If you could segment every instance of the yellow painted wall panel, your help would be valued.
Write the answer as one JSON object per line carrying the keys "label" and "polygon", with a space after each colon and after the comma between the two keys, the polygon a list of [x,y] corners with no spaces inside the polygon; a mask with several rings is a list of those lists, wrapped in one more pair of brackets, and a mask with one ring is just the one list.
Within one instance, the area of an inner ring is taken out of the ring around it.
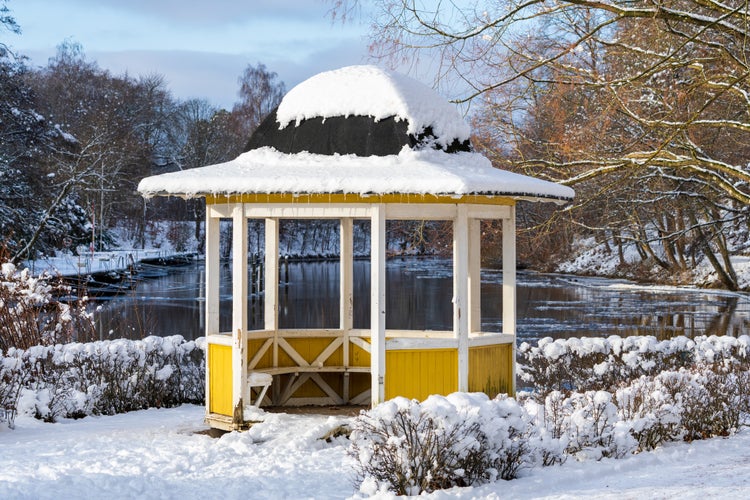
{"label": "yellow painted wall panel", "polygon": [[369,367],[371,360],[370,353],[358,346],[350,343],[350,352],[349,356],[350,360],[350,365],[360,367]]}
{"label": "yellow painted wall panel", "polygon": [[208,344],[209,395],[209,412],[229,416],[233,416],[232,399],[232,348],[229,346]]}
{"label": "yellow painted wall panel", "polygon": [[[303,398],[328,397],[327,393],[321,388],[318,385],[314,380],[311,379],[307,381],[290,396],[293,398]],[[336,394],[341,395],[343,391],[343,374],[339,373],[320,373],[319,375],[323,380]]]}
{"label": "yellow painted wall panel", "polygon": [[456,349],[415,349],[407,350],[386,351],[386,358],[385,397],[388,399],[399,396],[420,400],[426,399],[429,395],[438,394],[446,395],[456,391],[458,386],[457,374],[458,366],[458,357]]}
{"label": "yellow painted wall panel", "polygon": [[309,338],[293,339],[291,338],[286,340],[309,364],[324,350],[327,345],[326,339],[316,338]]}
{"label": "yellow painted wall panel", "polygon": [[310,398],[327,397],[326,393],[312,380],[307,380],[304,384],[293,393],[291,397],[296,398]]}
{"label": "yellow painted wall panel", "polygon": [[512,344],[495,345],[469,348],[469,392],[484,392],[490,397],[494,397],[499,393],[508,394],[512,393],[514,371],[513,360],[513,348]]}
{"label": "yellow painted wall panel", "polygon": [[278,351],[278,367],[288,367],[299,366],[286,352],[283,348],[279,346]]}
{"label": "yellow painted wall panel", "polygon": [[324,363],[325,366],[343,366],[343,346],[339,346]]}
{"label": "yellow painted wall panel", "polygon": [[371,378],[369,373],[350,373],[350,397],[354,397],[367,390],[371,389]]}
{"label": "yellow painted wall panel", "polygon": [[[259,349],[261,349],[267,339],[250,339],[248,342],[247,356],[248,362],[253,359]],[[273,366],[273,346],[271,345],[263,355],[254,369],[269,368]]]}
{"label": "yellow painted wall panel", "polygon": [[[328,337],[308,337],[310,338],[285,339],[303,359],[311,364],[335,339]],[[327,366],[340,366],[344,361],[344,357],[342,349],[338,347],[324,363]],[[285,362],[291,364],[282,364],[281,359],[281,353],[283,349],[279,348],[279,366],[297,366],[285,352]]]}

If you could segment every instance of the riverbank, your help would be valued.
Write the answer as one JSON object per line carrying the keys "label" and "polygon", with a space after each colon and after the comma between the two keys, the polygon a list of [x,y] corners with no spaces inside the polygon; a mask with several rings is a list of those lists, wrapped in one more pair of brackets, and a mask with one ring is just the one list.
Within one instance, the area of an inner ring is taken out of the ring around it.
{"label": "riverbank", "polygon": [[173,261],[189,259],[191,260],[198,256],[193,252],[177,252],[172,250],[120,248],[109,251],[87,252],[77,255],[70,252],[61,252],[59,256],[41,258],[36,260],[22,262],[20,269],[28,268],[33,275],[38,275],[45,272],[66,277],[99,274],[111,272],[126,271],[138,264],[146,264],[167,265]]}
{"label": "riverbank", "polygon": [[[670,273],[656,263],[642,261],[633,244],[624,244],[622,258],[617,252],[603,243],[599,243],[592,237],[580,241],[572,252],[571,258],[553,266],[553,272],[596,277],[633,280],[643,284],[666,285],[687,285],[702,288],[724,288],[719,277],[707,259],[699,260],[689,269],[678,274]],[[737,254],[730,257],[738,289],[742,291],[750,291],[750,256]]]}

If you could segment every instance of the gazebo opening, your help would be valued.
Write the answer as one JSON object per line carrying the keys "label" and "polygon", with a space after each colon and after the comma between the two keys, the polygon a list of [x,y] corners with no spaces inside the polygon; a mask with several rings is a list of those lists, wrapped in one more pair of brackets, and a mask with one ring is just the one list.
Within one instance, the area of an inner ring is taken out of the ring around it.
{"label": "gazebo opening", "polygon": [[[455,109],[431,89],[407,77],[371,66],[355,66],[316,75],[292,89],[249,141],[247,151],[231,162],[146,178],[138,186],[144,196],[169,195],[206,197],[206,258],[207,422],[217,428],[236,429],[249,425],[249,405],[376,404],[398,395],[417,399],[459,391],[483,391],[491,395],[514,392],[515,306],[515,213],[517,200],[564,202],[574,197],[570,188],[493,168],[488,159],[471,150],[469,127]],[[386,261],[390,252],[388,230],[423,221],[444,229],[441,238],[452,261],[450,300],[416,297],[413,303],[390,304]],[[337,311],[314,320],[315,301],[303,304],[295,298],[293,287],[285,287],[280,229],[304,232],[310,221],[323,221],[319,227],[333,227],[337,236],[328,238],[338,249],[338,282],[333,286],[312,283],[322,300],[337,297]],[[480,271],[481,221],[494,221],[502,226],[502,310],[499,330],[485,330],[482,325]],[[221,244],[219,227],[226,218],[232,220],[231,259],[231,322],[219,308],[222,283],[227,284],[220,260],[227,247]],[[364,234],[369,244],[369,287],[363,287],[362,266],[355,266],[355,233]],[[262,239],[252,240],[247,228],[262,224],[263,274],[258,290],[252,270]],[[413,324],[394,324],[388,313],[400,306],[415,312]],[[368,303],[369,318],[359,324],[353,310]],[[292,308],[294,315],[282,315],[282,308]],[[448,313],[446,326],[438,316]],[[428,312],[422,321],[418,311]]]}

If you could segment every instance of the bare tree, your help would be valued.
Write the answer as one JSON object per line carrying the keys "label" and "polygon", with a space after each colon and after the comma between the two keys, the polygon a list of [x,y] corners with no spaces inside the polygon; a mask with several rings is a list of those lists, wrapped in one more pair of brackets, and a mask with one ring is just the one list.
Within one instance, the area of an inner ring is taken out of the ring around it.
{"label": "bare tree", "polygon": [[69,41],[60,44],[57,55],[49,61],[48,66],[30,75],[29,82],[39,97],[40,107],[46,117],[76,143],[75,153],[67,155],[47,168],[56,181],[50,190],[62,194],[67,191],[75,194],[88,211],[90,219],[96,230],[93,239],[99,249],[108,245],[108,230],[112,220],[121,219],[139,220],[142,204],[135,193],[135,187],[139,179],[150,173],[152,164],[164,155],[165,130],[171,99],[160,77],[154,76],[135,79],[128,76],[114,76],[87,60],[80,45]]}
{"label": "bare tree", "polygon": [[[70,186],[62,184],[48,168],[70,155],[74,147],[75,140],[64,132],[40,112],[40,105],[37,95],[27,81],[31,73],[25,64],[25,59],[12,53],[5,44],[0,43],[0,231],[2,243],[13,262],[28,257],[40,242],[41,249],[47,249],[59,230],[69,229],[75,225],[76,209]],[[20,29],[3,2],[0,6],[0,25],[11,32],[20,34]],[[60,209],[64,206],[72,209],[63,214]]]}
{"label": "bare tree", "polygon": [[239,133],[247,140],[264,118],[279,105],[286,91],[284,83],[277,80],[278,76],[275,72],[269,72],[264,64],[258,62],[257,66],[248,65],[239,79],[240,87],[239,94],[240,100],[234,107],[232,111],[238,121]]}
{"label": "bare tree", "polygon": [[576,187],[579,194],[575,223],[606,236],[611,243],[631,239],[646,259],[673,273],[690,266],[691,254],[706,255],[726,287],[737,288],[728,254],[727,231],[738,224],[746,226],[750,190],[747,158],[750,151],[750,62],[748,44],[750,6],[746,0],[715,1],[711,0],[576,0],[480,1],[469,4],[447,1],[386,0],[374,2],[380,9],[375,21],[374,54],[395,62],[424,59],[437,64],[438,85],[447,86],[482,117],[484,147],[498,164]]}

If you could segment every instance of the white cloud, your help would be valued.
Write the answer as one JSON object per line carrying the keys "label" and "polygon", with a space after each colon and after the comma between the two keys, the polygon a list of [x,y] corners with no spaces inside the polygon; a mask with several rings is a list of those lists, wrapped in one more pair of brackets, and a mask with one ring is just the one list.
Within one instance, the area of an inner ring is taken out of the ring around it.
{"label": "white cloud", "polygon": [[332,24],[327,15],[329,4],[323,0],[212,0],[212,2],[188,0],[24,0],[8,4],[22,29],[21,36],[12,36],[7,42],[19,53],[29,56],[34,65],[42,66],[55,54],[57,45],[69,38],[81,44],[88,58],[116,74],[142,75],[156,73],[163,75],[174,95],[179,98],[207,97],[213,104],[229,108],[236,101],[239,76],[248,64],[264,63],[269,70],[276,72],[289,88],[318,72],[346,65],[364,62],[367,52],[364,26],[353,24]]}
{"label": "white cloud", "polygon": [[[326,14],[330,8],[328,2],[321,0],[214,0],[208,2],[204,0],[68,0],[65,5],[86,8],[99,8],[103,7],[124,13],[132,13],[142,17],[151,17],[179,24],[220,24],[258,18],[292,19],[292,18],[308,20],[312,17],[319,17]],[[50,0],[24,0],[28,2],[46,2]]]}

